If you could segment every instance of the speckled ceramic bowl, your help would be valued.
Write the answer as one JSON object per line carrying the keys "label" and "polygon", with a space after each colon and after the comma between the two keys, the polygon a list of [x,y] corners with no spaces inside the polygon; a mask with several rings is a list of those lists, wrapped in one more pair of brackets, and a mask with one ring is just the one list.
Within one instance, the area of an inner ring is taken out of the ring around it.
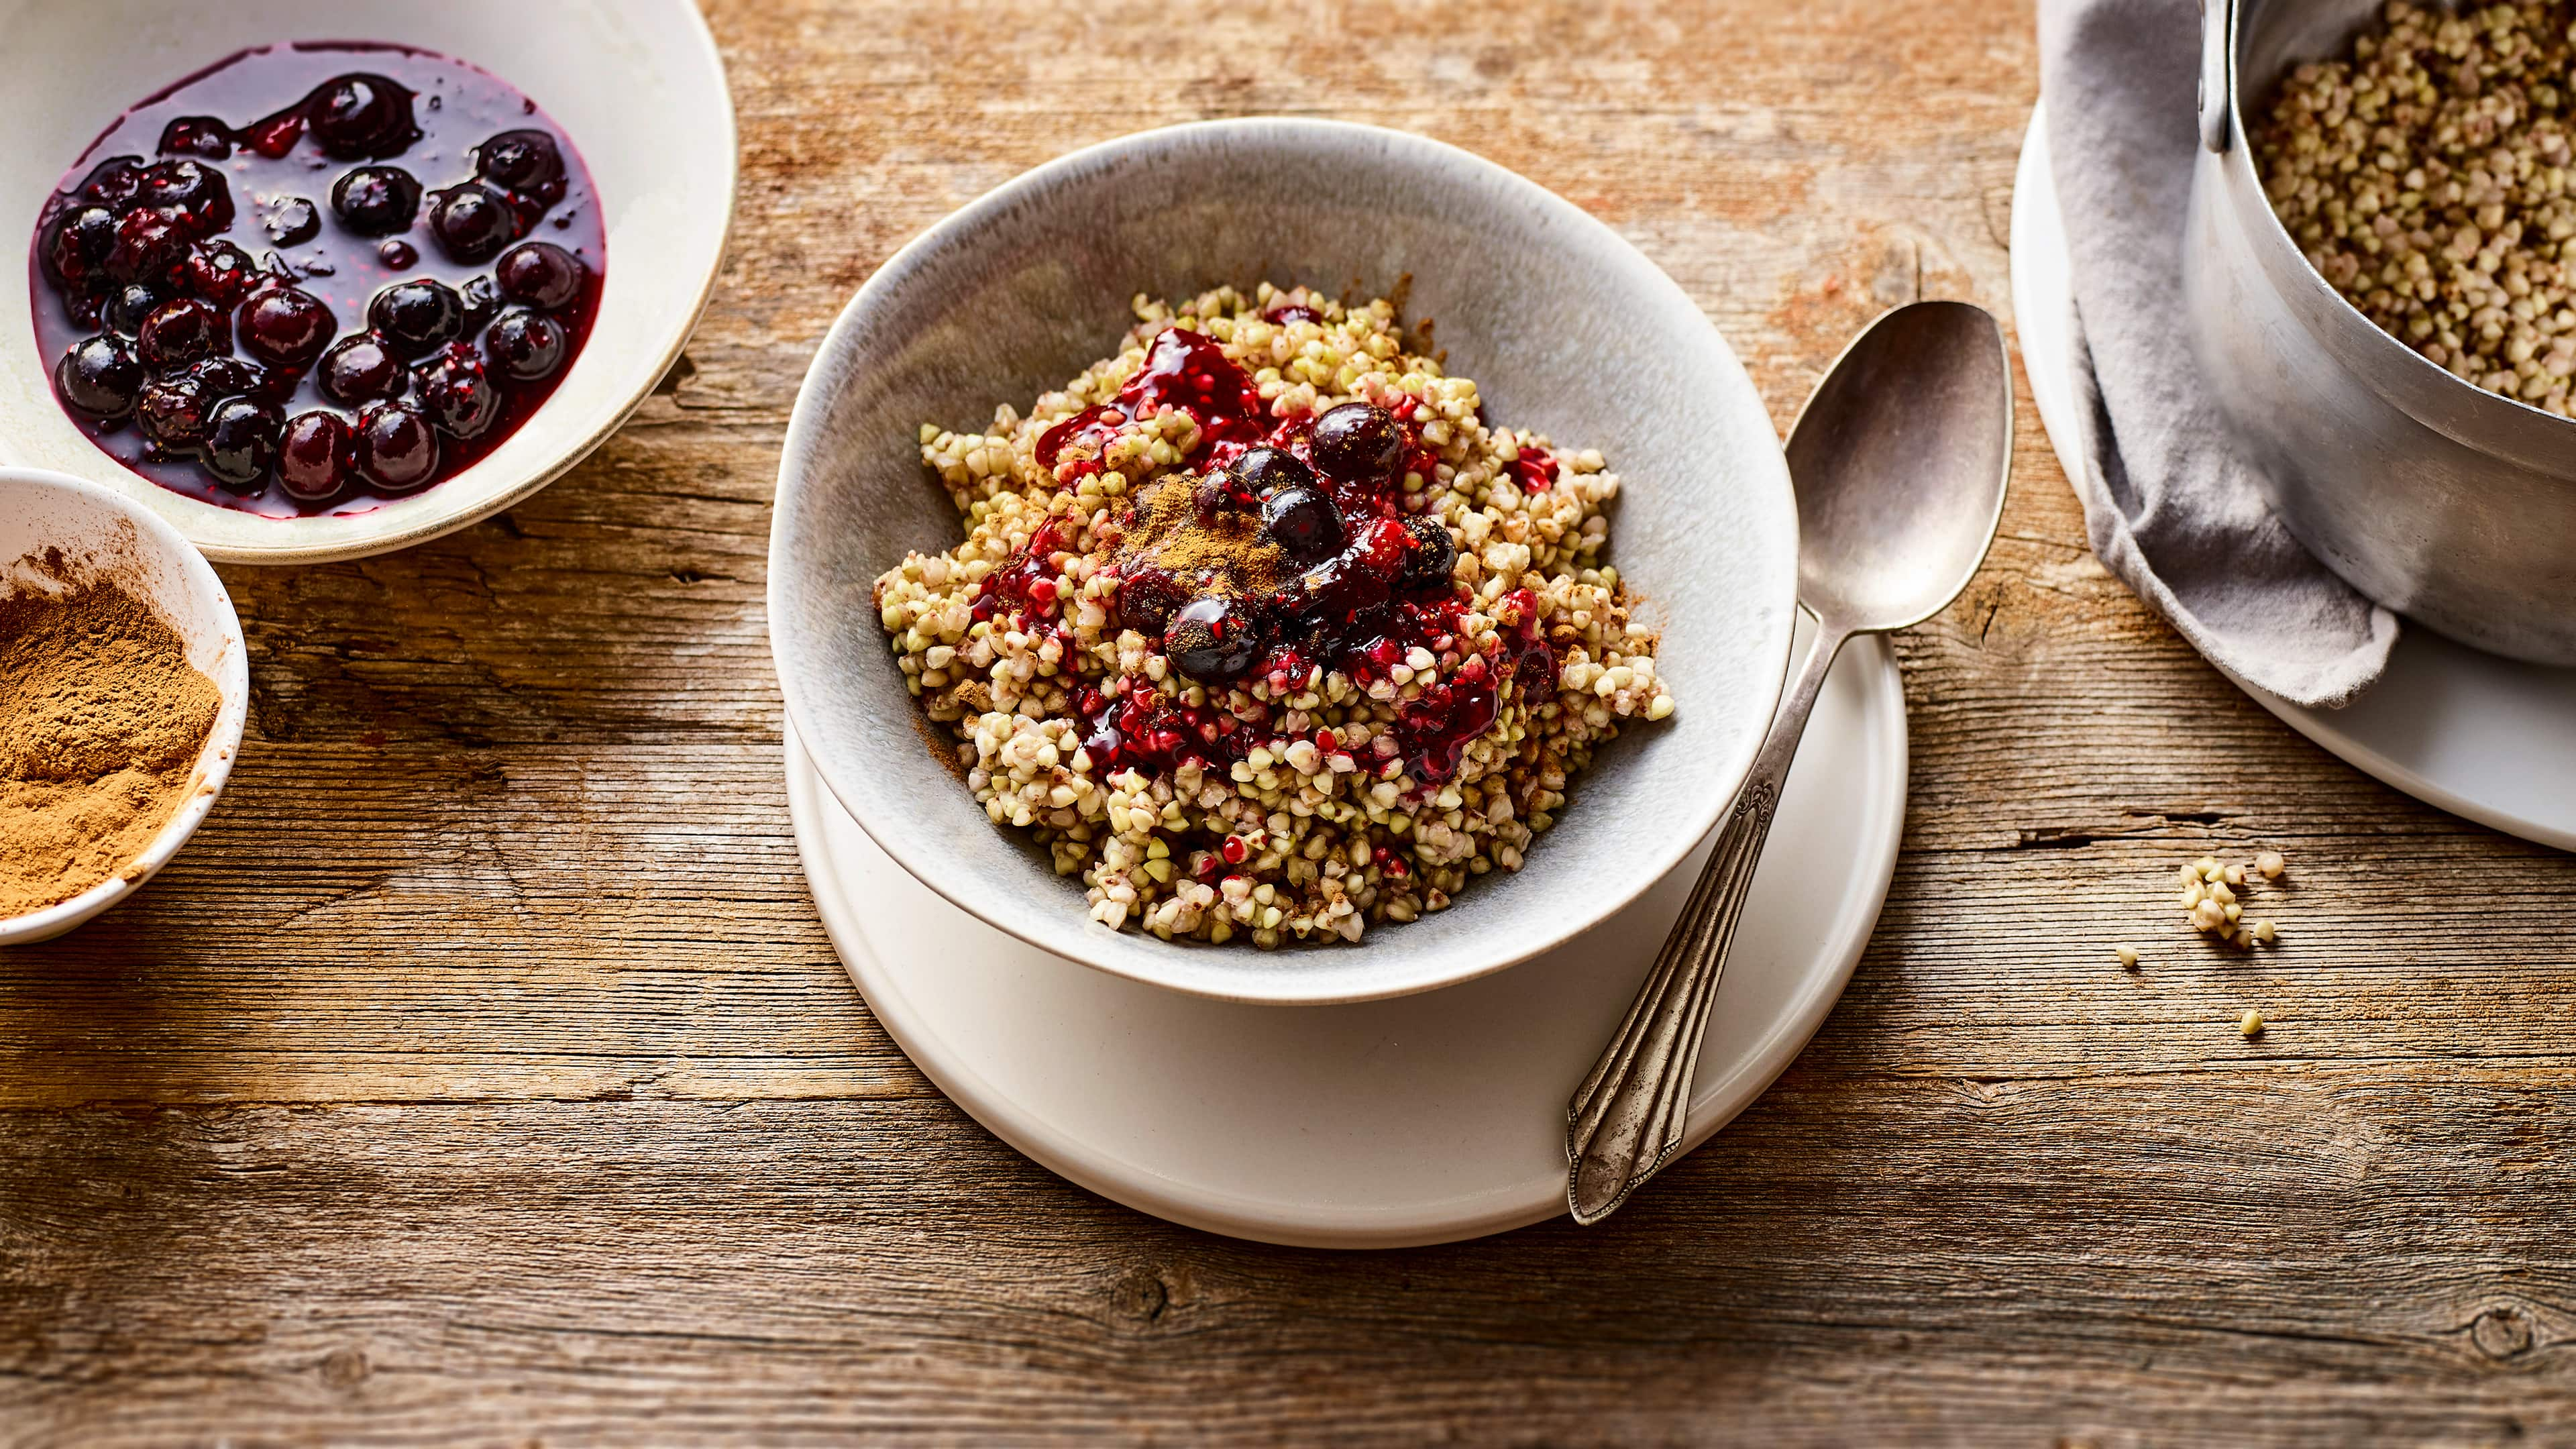
{"label": "speckled ceramic bowl", "polygon": [[[873,276],[837,321],[803,385],[784,450],[770,556],[769,608],[776,660],[795,729],[836,796],[891,857],[953,903],[1030,944],[1107,971],[1184,991],[1246,1001],[1320,1004],[1421,992],[1499,969],[1559,945],[1613,914],[1680,862],[1732,799],[1777,703],[1792,633],[1797,543],[1794,505],[1778,441],[1755,389],[1713,326],[1676,284],[1604,225],[1533,183],[1464,151],[1397,131],[1305,120],[1245,119],[1150,131],[1077,152],[1007,183],[916,238]],[[963,536],[953,506],[917,457],[919,425],[980,426],[1001,401],[1021,406],[1116,347],[1137,292],[1177,297],[1223,283],[1302,283],[1359,297],[1387,294],[1409,277],[1408,316],[1433,319],[1451,371],[1477,379],[1490,418],[1604,452],[1626,483],[1612,513],[1612,557],[1665,630],[1657,665],[1680,705],[1672,720],[1629,728],[1570,789],[1571,800],[1518,873],[1477,877],[1449,909],[1409,924],[1373,926],[1358,945],[1282,949],[1170,943],[1088,922],[1078,879],[1058,877],[1022,834],[998,829],[927,745],[870,601],[872,581],[910,549],[940,550]]]}
{"label": "speckled ceramic bowl", "polygon": [[[737,163],[732,108],[720,59],[694,0],[335,0],[327,6],[304,0],[0,0],[0,215],[0,462],[55,469],[125,493],[169,520],[210,557],[226,563],[308,563],[376,554],[438,537],[518,503],[573,467],[647,399],[681,353],[714,286],[731,215]],[[530,419],[489,455],[438,485],[360,513],[272,519],[184,496],[131,472],[92,443],[55,401],[31,321],[26,252],[40,209],[63,171],[131,103],[239,50],[274,42],[312,39],[385,41],[421,47],[480,65],[520,88],[562,125],[595,179],[609,232],[599,320],[559,388]]]}
{"label": "speckled ceramic bowl", "polygon": [[179,851],[213,807],[227,780],[244,731],[249,691],[244,640],[229,594],[204,558],[169,523],[124,495],[69,476],[30,469],[0,468],[0,594],[35,586],[15,565],[48,549],[59,549],[73,569],[96,568],[152,603],[183,639],[189,663],[215,681],[221,705],[195,764],[192,790],[150,844],[123,871],[78,896],[36,912],[0,919],[0,946],[27,944],[61,936],[130,896]]}

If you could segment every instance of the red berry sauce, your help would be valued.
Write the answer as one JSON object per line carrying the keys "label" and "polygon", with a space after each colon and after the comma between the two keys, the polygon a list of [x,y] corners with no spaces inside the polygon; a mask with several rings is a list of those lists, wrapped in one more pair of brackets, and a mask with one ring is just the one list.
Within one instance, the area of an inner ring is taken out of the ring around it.
{"label": "red berry sauce", "polygon": [[[1460,631],[1473,599],[1450,575],[1455,544],[1436,520],[1410,511],[1400,482],[1406,471],[1431,478],[1437,454],[1422,441],[1411,397],[1386,410],[1350,403],[1322,417],[1270,418],[1251,380],[1207,336],[1174,326],[1155,337],[1144,365],[1111,402],[1095,405],[1046,430],[1036,457],[1064,483],[1099,472],[1101,452],[1124,424],[1174,409],[1197,420],[1201,439],[1188,464],[1211,475],[1199,491],[1219,507],[1260,507],[1233,470],[1239,459],[1279,487],[1323,490],[1342,543],[1261,594],[1228,598],[1216,637],[1171,626],[1164,649],[1182,673],[1213,685],[1267,683],[1274,698],[1302,689],[1315,668],[1338,672],[1363,685],[1385,679],[1418,648],[1448,665],[1422,675],[1419,696],[1401,706],[1392,738],[1398,753],[1359,761],[1380,775],[1398,765],[1419,794],[1455,777],[1467,746],[1500,718],[1503,680],[1530,694],[1552,691],[1557,661],[1537,626],[1538,600],[1523,589],[1497,602],[1502,639],[1492,655],[1476,653]],[[1194,708],[1144,677],[1123,677],[1078,698],[1085,748],[1099,768],[1160,771],[1184,760],[1227,767],[1276,734],[1263,728],[1270,708],[1256,702],[1248,719],[1226,711],[1222,688]],[[1052,557],[1063,544],[1050,524],[977,588],[972,614],[1022,628],[1055,611]],[[1121,625],[1153,634],[1216,585],[1213,575],[1185,577],[1141,561],[1125,560],[1117,600]],[[1531,493],[1552,486],[1557,463],[1544,449],[1526,448],[1512,474]],[[1230,631],[1237,626],[1255,631],[1261,648],[1246,655]],[[1263,446],[1290,454],[1295,464],[1245,457]],[[1313,742],[1329,754],[1339,747],[1330,730],[1317,730]],[[1133,504],[1117,531],[1138,526]],[[1336,435],[1319,447],[1318,429]]]}
{"label": "red berry sauce", "polygon": [[1262,437],[1268,416],[1256,387],[1213,340],[1200,333],[1175,327],[1157,335],[1142,366],[1122,387],[1114,402],[1093,406],[1052,427],[1039,439],[1035,454],[1041,466],[1053,471],[1068,446],[1080,446],[1086,453],[1071,476],[1076,478],[1100,472],[1099,452],[1122,425],[1139,417],[1166,410],[1180,410],[1199,422],[1203,452],[1221,443],[1233,443],[1237,451]]}
{"label": "red berry sauce", "polygon": [[1545,493],[1553,487],[1559,470],[1557,461],[1551,452],[1542,448],[1524,447],[1508,469],[1526,493],[1533,495]]}
{"label": "red berry sauce", "polygon": [[457,474],[498,447],[544,403],[570,369],[596,319],[605,251],[604,222],[591,178],[567,135],[522,92],[468,63],[404,46],[336,42],[283,44],[242,51],[131,107],[86,150],[39,215],[29,268],[37,340],[65,409],[105,453],[166,489],[234,509],[275,517],[363,512]]}

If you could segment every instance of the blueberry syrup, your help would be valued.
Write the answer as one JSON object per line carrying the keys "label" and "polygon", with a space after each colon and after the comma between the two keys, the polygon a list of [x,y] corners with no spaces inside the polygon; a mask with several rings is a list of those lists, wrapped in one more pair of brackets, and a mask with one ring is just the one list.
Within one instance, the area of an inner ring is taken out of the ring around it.
{"label": "blueberry syrup", "polygon": [[1052,427],[1037,442],[1036,457],[1041,466],[1055,471],[1066,448],[1077,445],[1088,455],[1078,460],[1073,478],[1099,473],[1099,453],[1120,426],[1150,411],[1181,410],[1200,423],[1202,452],[1229,441],[1239,449],[1261,438],[1267,413],[1253,382],[1205,334],[1174,327],[1157,336],[1140,370],[1123,385],[1114,402],[1092,406]]}
{"label": "blueberry syrup", "polygon": [[[1117,624],[1161,637],[1166,656],[1183,675],[1212,687],[1263,682],[1274,697],[1299,691],[1318,667],[1366,684],[1386,678],[1416,650],[1463,658],[1398,710],[1395,757],[1361,761],[1379,772],[1398,764],[1419,794],[1455,777],[1466,748],[1499,720],[1505,680],[1526,694],[1551,689],[1557,660],[1537,626],[1538,600],[1524,589],[1504,596],[1493,610],[1505,625],[1493,654],[1473,653],[1462,634],[1472,596],[1452,579],[1456,544],[1436,518],[1408,511],[1400,481],[1407,471],[1431,478],[1437,454],[1422,441],[1411,397],[1388,409],[1348,403],[1316,417],[1269,418],[1250,379],[1205,335],[1175,327],[1156,336],[1144,365],[1114,398],[1050,427],[1037,444],[1037,459],[1064,483],[1099,472],[1101,451],[1124,423],[1172,408],[1198,421],[1201,439],[1188,464],[1207,475],[1191,487],[1203,522],[1230,509],[1250,509],[1262,518],[1262,536],[1294,570],[1276,586],[1250,592],[1220,587],[1217,570],[1185,575],[1121,553]],[[1266,704],[1240,718],[1216,704],[1184,705],[1173,688],[1132,676],[1081,691],[1075,706],[1095,766],[1159,772],[1183,761],[1227,767],[1268,739]],[[1064,542],[1050,523],[976,588],[972,617],[1062,632],[1053,558]],[[1546,449],[1524,448],[1512,474],[1528,492],[1546,491],[1558,470]],[[1113,533],[1142,529],[1133,503]],[[1311,736],[1327,754],[1340,747],[1328,728]]]}
{"label": "blueberry syrup", "polygon": [[969,613],[977,621],[993,619],[1007,604],[1016,628],[1032,615],[1042,616],[1053,613],[1058,602],[1052,556],[1064,548],[1054,523],[1041,526],[1023,546],[979,584]]}
{"label": "blueberry syrup", "polygon": [[597,313],[605,248],[604,223],[590,177],[559,127],[516,88],[462,61],[400,46],[339,42],[283,44],[242,51],[131,107],[78,160],[40,214],[29,270],[37,340],[65,408],[104,452],[166,489],[230,508],[275,517],[363,512],[457,474],[495,449],[550,397],[586,341]]}

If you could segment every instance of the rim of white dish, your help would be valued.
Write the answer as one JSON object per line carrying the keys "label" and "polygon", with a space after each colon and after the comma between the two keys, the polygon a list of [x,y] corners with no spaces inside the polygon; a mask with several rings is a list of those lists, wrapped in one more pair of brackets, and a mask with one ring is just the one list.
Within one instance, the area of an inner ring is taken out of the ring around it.
{"label": "rim of white dish", "polygon": [[[819,912],[857,990],[905,1055],[968,1115],[1023,1155],[1077,1187],[1144,1213],[1199,1230],[1286,1246],[1352,1250],[1396,1249],[1485,1237],[1564,1216],[1563,1177],[1491,1186],[1451,1198],[1448,1212],[1403,1212],[1343,1201],[1324,1214],[1291,1217],[1267,1200],[1199,1192],[1038,1117],[997,1086],[960,1050],[919,1016],[902,984],[827,879],[810,881]],[[1864,749],[1893,776],[1885,807],[1872,813],[1855,859],[1855,888],[1840,897],[1800,989],[1749,1051],[1729,1061],[1703,1058],[1677,1158],[1699,1148],[1754,1103],[1802,1053],[1845,992],[1881,916],[1900,849],[1910,786],[1909,727],[1901,673],[1885,635],[1852,639],[1835,671],[1866,666]],[[811,877],[822,862],[831,822],[795,808],[801,797],[823,810],[843,810],[790,726],[785,743],[785,762],[800,863]],[[1534,1135],[1554,1131],[1547,1121],[1532,1121]],[[871,992],[868,975],[892,992]]]}
{"label": "rim of white dish", "polygon": [[[1498,184],[1515,188],[1567,225],[1608,243],[1670,292],[1733,359],[1735,353],[1713,321],[1660,267],[1593,214],[1515,171],[1458,146],[1390,127],[1306,117],[1255,116],[1191,122],[1133,132],[1071,151],[1011,178],[937,221],[886,258],[835,317],[800,384],[781,452],[776,496],[783,498],[817,448],[815,433],[827,402],[816,391],[822,362],[871,301],[894,289],[934,251],[1010,209],[1021,195],[1129,150],[1186,135],[1219,133],[1364,136],[1483,173]],[[1679,832],[1661,855],[1642,861],[1623,890],[1602,893],[1599,910],[1506,945],[1470,969],[1361,989],[1339,989],[1284,972],[1265,980],[1263,992],[1233,991],[1132,969],[1120,958],[1095,956],[994,919],[980,908],[973,892],[912,858],[904,842],[874,828],[819,759],[815,769],[836,801],[908,874],[967,913],[1026,944],[1085,966],[1185,994],[1266,1005],[1339,1005],[1436,990],[1508,968],[1559,947],[1638,898],[1691,852],[1732,805],[1762,744],[1763,731],[1752,731],[1721,773],[1727,785],[1710,793],[1703,817]],[[765,600],[785,713],[791,725],[805,712],[799,678],[773,621],[783,616],[779,510],[774,511]],[[1795,601],[1796,518],[1793,498],[1789,515],[1791,604],[1783,619],[1777,666],[1761,676],[1762,718],[1769,719],[1787,682],[1800,610]]]}
{"label": "rim of white dish", "polygon": [[34,912],[0,919],[0,947],[34,939],[101,913],[136,890],[176,855],[211,811],[226,786],[244,734],[249,690],[245,642],[236,610],[223,583],[199,549],[159,513],[111,488],[71,475],[44,469],[0,467],[0,487],[22,483],[59,489],[82,499],[86,505],[129,522],[171,553],[187,588],[221,623],[221,652],[213,675],[222,703],[192,772],[199,786],[140,854],[109,879],[76,896]]}
{"label": "rim of white dish", "polygon": [[[179,517],[168,519],[196,551],[215,562],[268,566],[326,563],[368,557],[418,545],[474,525],[525,500],[561,478],[617,433],[654,393],[689,344],[715,293],[737,209],[740,170],[738,124],[721,52],[695,0],[671,0],[695,44],[692,56],[705,64],[722,104],[716,108],[722,163],[722,212],[703,277],[681,323],[661,342],[650,369],[642,373],[630,396],[602,415],[596,425],[516,482],[490,495],[443,509],[422,509],[417,519],[380,533],[328,542],[243,544],[197,539],[185,521],[199,516],[199,510],[228,514],[233,511],[160,488],[148,478],[133,474],[134,485],[168,494]],[[436,487],[411,496],[426,501],[439,497]],[[437,486],[449,486],[476,471],[471,468]],[[454,57],[480,69],[482,63],[470,57]],[[279,520],[287,528],[297,520]]]}

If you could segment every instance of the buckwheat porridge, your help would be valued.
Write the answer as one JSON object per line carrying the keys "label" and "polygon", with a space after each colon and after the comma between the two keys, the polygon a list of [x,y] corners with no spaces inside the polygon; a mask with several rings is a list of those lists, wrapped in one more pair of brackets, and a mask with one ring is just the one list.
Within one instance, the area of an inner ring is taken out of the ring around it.
{"label": "buckwheat porridge", "polygon": [[1368,924],[1445,909],[1474,875],[1516,870],[1566,801],[1568,781],[1627,720],[1663,720],[1675,706],[1654,664],[1658,638],[1632,615],[1624,581],[1602,558],[1617,480],[1600,455],[1485,421],[1476,385],[1416,351],[1389,301],[1352,306],[1265,284],[1249,295],[1228,287],[1176,305],[1139,297],[1124,345],[1022,414],[1005,404],[981,433],[921,428],[922,453],[962,511],[967,539],[944,554],[912,554],[877,580],[874,598],[909,686],[956,745],[967,783],[994,822],[1030,830],[1062,874],[1082,877],[1093,920],[1169,938],[1280,944],[1359,940]]}

